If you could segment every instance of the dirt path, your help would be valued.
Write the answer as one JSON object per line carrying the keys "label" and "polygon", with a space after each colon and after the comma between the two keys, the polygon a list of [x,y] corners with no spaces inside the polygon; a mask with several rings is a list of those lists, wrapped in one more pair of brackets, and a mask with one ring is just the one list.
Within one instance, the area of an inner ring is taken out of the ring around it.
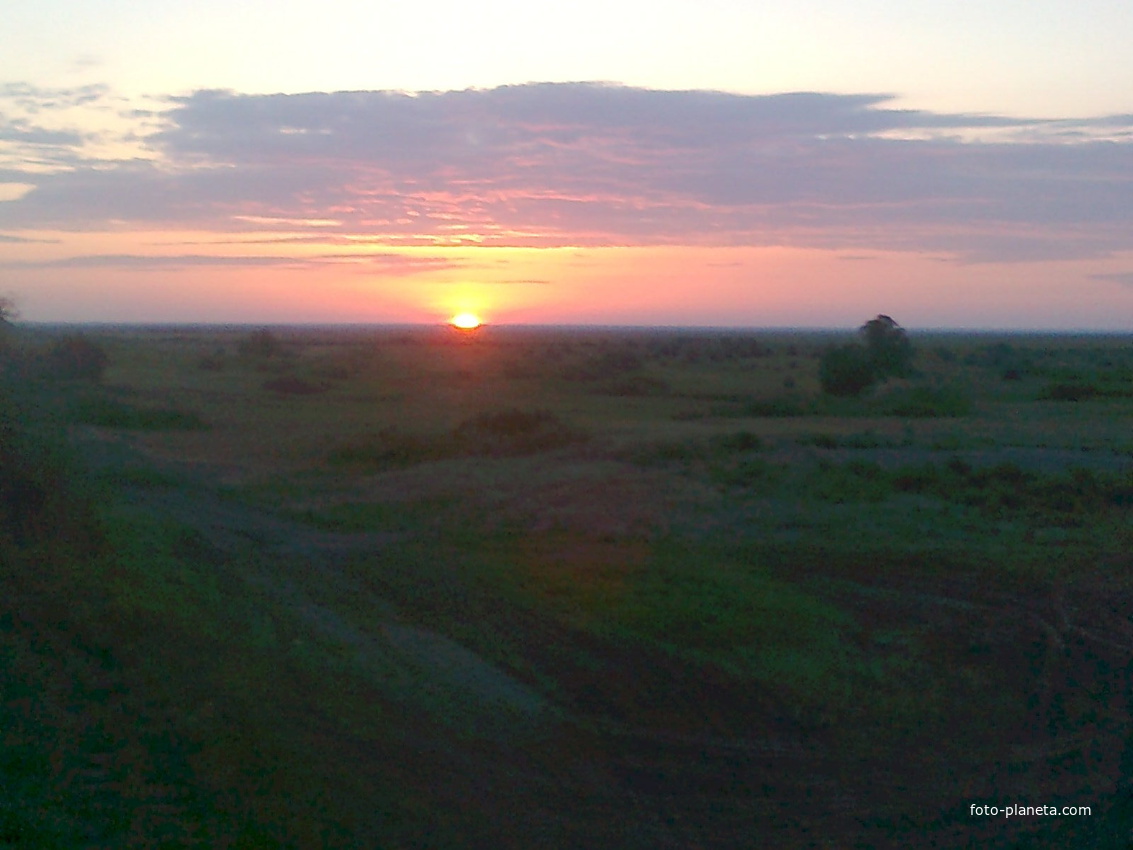
{"label": "dirt path", "polygon": [[[182,486],[121,486],[128,508],[196,532],[220,564],[234,567],[248,583],[305,624],[312,642],[333,647],[340,658],[345,652],[352,667],[395,701],[424,712],[458,734],[517,743],[557,719],[559,713],[540,694],[479,655],[446,636],[406,621],[392,603],[350,578],[343,566],[361,556],[371,557],[404,536],[395,532],[334,532],[313,528],[293,519],[223,497],[200,467],[174,470]],[[108,446],[100,440],[92,452],[96,464],[108,469],[115,460],[135,453],[126,445]],[[332,601],[348,598],[363,604],[350,604],[351,613]]]}

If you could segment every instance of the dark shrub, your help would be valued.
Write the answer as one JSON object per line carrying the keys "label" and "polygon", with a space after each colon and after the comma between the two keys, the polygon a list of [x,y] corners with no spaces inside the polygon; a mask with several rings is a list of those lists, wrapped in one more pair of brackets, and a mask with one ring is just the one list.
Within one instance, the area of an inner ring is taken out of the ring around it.
{"label": "dark shrub", "polygon": [[1039,398],[1044,400],[1067,401],[1075,402],[1092,398],[1099,394],[1098,389],[1093,385],[1077,383],[1059,383],[1049,385],[1041,392]]}
{"label": "dark shrub", "polygon": [[248,357],[257,357],[268,358],[280,355],[283,350],[282,342],[269,330],[264,329],[251,333],[239,342],[238,350],[241,355]]}
{"label": "dark shrub", "polygon": [[957,360],[956,352],[952,349],[938,345],[933,351],[936,357],[940,362],[947,363],[953,363]]}
{"label": "dark shrub", "polygon": [[846,397],[858,396],[873,384],[876,379],[872,361],[865,349],[855,344],[846,344],[841,346],[829,349],[823,354],[820,364],[819,377],[823,390],[830,395]]}
{"label": "dark shrub", "polygon": [[972,470],[971,464],[965,460],[957,456],[952,456],[946,463],[946,467],[948,471],[957,476],[965,477],[971,474]]}
{"label": "dark shrub", "polygon": [[941,493],[946,492],[947,486],[944,482],[946,475],[939,466],[930,462],[919,465],[902,467],[894,472],[892,476],[892,486],[896,491],[915,493]]}
{"label": "dark shrub", "polygon": [[76,380],[101,381],[109,359],[104,349],[84,336],[76,334],[68,336],[55,342],[48,351],[46,361],[50,374],[54,377],[67,380]]}
{"label": "dark shrub", "polygon": [[4,551],[8,546],[29,547],[42,544],[72,547],[86,557],[97,556],[103,545],[102,531],[91,502],[77,495],[74,484],[74,472],[65,458],[53,450],[32,443],[10,425],[0,422],[0,563],[5,560]]}
{"label": "dark shrub", "polygon": [[197,368],[203,371],[211,371],[215,372],[222,371],[225,365],[225,361],[223,355],[219,353],[203,355],[197,360]]}

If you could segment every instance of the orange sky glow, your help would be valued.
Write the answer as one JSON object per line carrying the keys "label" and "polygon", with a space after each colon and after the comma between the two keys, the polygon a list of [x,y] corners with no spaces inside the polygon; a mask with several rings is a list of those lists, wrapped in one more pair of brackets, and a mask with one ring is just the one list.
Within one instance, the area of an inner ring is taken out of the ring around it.
{"label": "orange sky glow", "polygon": [[[668,246],[557,248],[379,248],[380,252],[416,260],[443,259],[445,267],[393,275],[368,268],[366,247],[315,269],[304,264],[309,257],[324,255],[328,246],[306,245],[288,254],[295,261],[266,267],[154,263],[125,269],[114,264],[68,267],[64,276],[56,266],[20,269],[22,312],[43,321],[142,322],[243,323],[439,323],[466,311],[491,324],[567,324],[826,327],[852,324],[850,317],[889,312],[911,327],[965,327],[978,315],[984,327],[1019,329],[1051,326],[1050,316],[1060,316],[1066,327],[1122,329],[1133,312],[1133,286],[1104,276],[1114,260],[961,264],[942,256],[882,251],[855,252],[781,247]],[[120,234],[83,234],[69,244],[77,256],[97,245],[108,258],[128,250],[132,237]],[[176,259],[200,234],[147,234],[145,249],[154,257]],[[208,255],[240,260],[248,248],[235,242],[210,248]],[[1125,313],[1106,315],[1096,307],[1122,303]],[[27,256],[46,255],[49,244],[28,247]],[[1066,286],[1066,280],[1085,281],[1077,287]]]}

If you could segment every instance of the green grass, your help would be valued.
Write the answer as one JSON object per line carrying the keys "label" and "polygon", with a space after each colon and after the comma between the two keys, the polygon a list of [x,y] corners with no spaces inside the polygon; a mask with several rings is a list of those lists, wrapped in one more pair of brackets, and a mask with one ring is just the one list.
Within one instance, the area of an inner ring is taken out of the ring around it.
{"label": "green grass", "polygon": [[112,429],[151,431],[182,430],[200,430],[207,427],[206,423],[195,413],[162,407],[138,407],[109,398],[97,396],[88,396],[73,401],[68,407],[66,414],[67,420],[75,424],[86,425]]}
{"label": "green grass", "polygon": [[[360,334],[280,331],[285,357],[236,357],[242,331],[99,334],[109,357],[103,387],[12,385],[30,404],[0,410],[0,572],[10,614],[0,618],[1,842],[38,846],[500,846],[614,846],[653,846],[651,825],[680,822],[669,843],[729,847],[720,812],[735,811],[748,836],[768,818],[763,798],[799,813],[800,835],[845,837],[810,785],[836,781],[860,804],[862,829],[886,829],[901,846],[917,846],[923,823],[954,823],[947,809],[985,779],[1071,795],[1109,786],[1117,768],[1105,760],[1126,746],[1127,632],[1133,479],[1127,469],[1129,346],[1070,340],[943,338],[923,347],[914,378],[859,399],[830,399],[817,392],[817,357],[827,338],[571,334],[461,338],[402,331]],[[480,730],[476,703],[447,680],[475,668],[443,635],[547,700],[555,722],[502,745]],[[821,761],[779,760],[770,772],[732,746],[764,736],[812,745]],[[400,627],[424,654],[393,657],[386,646]],[[1102,388],[1075,403],[1058,386]],[[298,384],[264,385],[291,376],[327,392],[307,395]],[[1062,755],[1025,761],[1017,752],[1047,748]],[[712,766],[716,746],[731,753],[727,769]],[[915,804],[926,812],[915,824],[900,819]],[[652,795],[650,781],[681,790]],[[797,778],[811,797],[786,791]]]}
{"label": "green grass", "polygon": [[736,558],[736,554],[707,547],[687,547],[666,542],[656,547],[647,565],[639,571],[611,612],[614,628],[657,643],[678,654],[688,652],[723,664],[766,684],[786,684],[812,700],[838,686],[836,681],[847,669],[846,636],[855,629],[852,615],[794,585],[773,576],[758,563]]}

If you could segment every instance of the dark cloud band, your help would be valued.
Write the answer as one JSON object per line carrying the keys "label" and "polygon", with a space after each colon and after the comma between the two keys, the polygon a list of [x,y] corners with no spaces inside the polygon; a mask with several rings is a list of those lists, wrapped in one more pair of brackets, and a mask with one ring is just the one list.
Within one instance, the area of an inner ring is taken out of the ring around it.
{"label": "dark cloud band", "polygon": [[53,173],[19,175],[36,188],[18,200],[0,204],[0,227],[94,229],[121,222],[144,227],[191,227],[218,231],[275,230],[292,234],[362,234],[390,244],[535,246],[689,244],[755,245],[780,244],[832,248],[944,251],[972,261],[1098,256],[1133,248],[1133,116],[1109,116],[1090,121],[1061,122],[895,109],[889,95],[804,93],[753,96],[701,91],[664,91],[582,83],[529,85],[439,93],[361,92],[261,95],[209,90],[170,100],[162,129],[146,139],[157,159],[81,165]]}

